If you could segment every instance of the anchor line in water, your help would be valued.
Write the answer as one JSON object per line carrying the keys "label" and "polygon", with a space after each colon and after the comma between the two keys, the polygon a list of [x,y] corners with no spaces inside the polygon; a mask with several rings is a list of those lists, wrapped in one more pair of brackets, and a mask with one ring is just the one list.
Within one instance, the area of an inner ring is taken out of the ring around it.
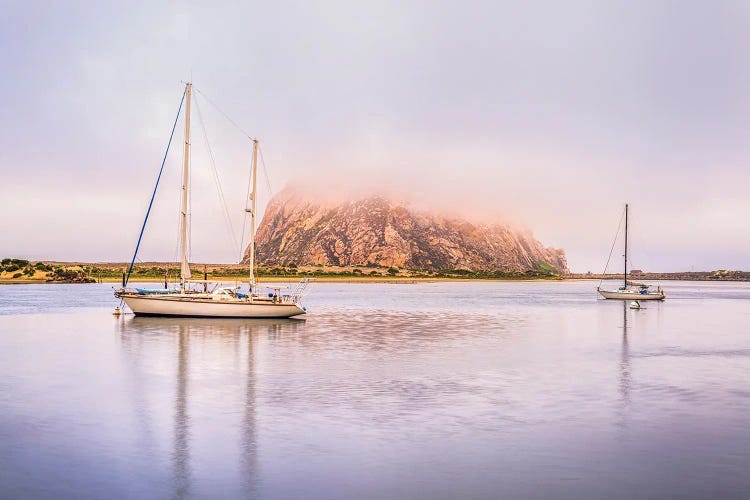
{"label": "anchor line in water", "polygon": [[186,89],[183,93],[170,135],[169,139],[153,191],[150,200],[148,207],[140,232],[132,259],[123,286],[127,286],[136,258],[142,239],[160,181],[174,134],[187,90]]}

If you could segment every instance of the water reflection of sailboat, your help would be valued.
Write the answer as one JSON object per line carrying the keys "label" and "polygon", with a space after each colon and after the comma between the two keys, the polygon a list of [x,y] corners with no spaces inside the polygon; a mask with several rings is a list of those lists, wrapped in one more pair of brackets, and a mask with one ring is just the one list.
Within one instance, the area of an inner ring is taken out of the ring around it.
{"label": "water reflection of sailboat", "polygon": [[[257,480],[257,451],[256,420],[255,366],[255,358],[254,351],[255,335],[248,335],[246,340],[247,344],[247,371],[245,393],[245,409],[241,434],[241,464],[242,476],[245,487],[245,494],[250,497],[255,497],[255,487]],[[277,323],[272,329],[279,328]]]}
{"label": "water reflection of sailboat", "polygon": [[174,498],[185,498],[189,496],[190,476],[190,440],[189,417],[187,411],[187,401],[189,358],[189,333],[185,325],[179,325],[177,382],[174,417],[174,448],[172,453],[174,486]]}
{"label": "water reflection of sailboat", "polygon": [[622,343],[620,365],[620,380],[619,384],[622,401],[623,409],[624,411],[630,404],[631,367],[630,362],[630,357],[628,339],[628,311],[627,302],[622,302],[623,314]]}
{"label": "water reflection of sailboat", "polygon": [[[156,349],[164,349],[164,342],[141,342],[148,335],[177,339],[176,357],[177,361],[173,418],[172,451],[170,455],[172,467],[173,497],[180,498],[192,496],[191,437],[191,422],[189,407],[192,389],[192,398],[200,397],[199,387],[193,387],[190,383],[190,372],[200,368],[199,364],[191,367],[191,340],[202,339],[195,345],[202,349],[208,344],[204,340],[217,340],[220,346],[230,346],[239,357],[244,346],[247,354],[244,393],[238,396],[237,403],[243,405],[242,418],[239,430],[240,458],[244,496],[252,496],[257,482],[257,457],[255,347],[259,333],[274,336],[295,332],[306,321],[295,319],[263,319],[259,320],[235,319],[195,319],[160,317],[134,317],[118,323],[123,347],[130,351],[137,350],[139,355],[146,355],[145,350],[152,346]],[[148,386],[138,386],[143,391]],[[135,360],[139,356],[131,356]]]}
{"label": "water reflection of sailboat", "polygon": [[235,337],[239,334],[260,333],[264,332],[271,333],[281,330],[293,331],[299,326],[305,323],[305,319],[289,318],[249,319],[243,318],[191,318],[169,317],[151,317],[133,316],[123,321],[123,330],[130,334],[156,333],[171,336],[175,333],[179,333],[179,327],[185,327],[191,336]]}

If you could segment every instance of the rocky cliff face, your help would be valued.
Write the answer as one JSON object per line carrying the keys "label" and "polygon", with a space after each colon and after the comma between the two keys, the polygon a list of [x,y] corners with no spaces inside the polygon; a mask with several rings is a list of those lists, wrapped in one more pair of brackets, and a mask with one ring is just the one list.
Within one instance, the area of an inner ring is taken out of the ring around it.
{"label": "rocky cliff face", "polygon": [[331,205],[309,199],[293,191],[285,190],[271,200],[257,232],[257,255],[260,265],[285,265],[378,266],[425,270],[463,269],[490,271],[521,272],[534,269],[552,268],[561,274],[568,271],[564,251],[545,247],[534,238],[530,232],[499,225],[489,226],[474,224],[462,219],[450,218],[412,210],[403,205],[378,196]]}

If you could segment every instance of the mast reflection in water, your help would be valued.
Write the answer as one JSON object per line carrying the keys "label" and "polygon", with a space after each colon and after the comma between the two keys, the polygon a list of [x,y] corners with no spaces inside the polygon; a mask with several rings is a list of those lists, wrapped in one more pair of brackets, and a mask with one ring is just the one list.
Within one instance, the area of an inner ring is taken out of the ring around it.
{"label": "mast reflection in water", "polygon": [[[244,388],[242,398],[235,398],[236,406],[229,411],[235,414],[242,413],[242,424],[237,426],[239,449],[240,479],[238,483],[239,493],[252,496],[256,490],[257,472],[256,399],[255,359],[254,346],[258,335],[268,335],[273,338],[294,332],[302,321],[293,319],[263,320],[230,320],[174,318],[136,318],[128,318],[119,324],[120,335],[125,351],[130,352],[129,361],[141,365],[133,373],[143,368],[142,356],[149,357],[155,354],[147,352],[150,346],[161,352],[171,340],[176,344],[176,361],[171,461],[172,465],[172,497],[177,498],[193,497],[196,493],[191,486],[192,479],[191,454],[191,419],[189,409],[191,405],[203,406],[211,405],[215,394],[200,390],[197,385],[191,392],[191,360],[198,370],[204,372],[207,367],[213,370],[230,369],[235,376],[244,371]],[[142,410],[149,398],[142,394],[134,406]],[[219,449],[231,447],[233,443],[213,443]],[[138,420],[142,425],[150,427],[152,423],[141,416]],[[191,343],[195,345],[195,352],[191,352]],[[140,391],[148,389],[139,384]],[[243,350],[245,359],[242,367]],[[233,357],[229,363],[229,353]]]}
{"label": "mast reflection in water", "polygon": [[630,406],[631,367],[628,339],[628,316],[629,310],[627,301],[622,301],[623,316],[622,317],[622,339],[620,365],[620,379],[619,383],[622,405],[621,411],[622,417],[621,425],[626,426],[625,420],[627,416]]}
{"label": "mast reflection in water", "polygon": [[189,491],[190,479],[190,444],[189,417],[187,413],[187,402],[189,355],[189,335],[186,324],[179,324],[178,351],[177,387],[175,401],[174,426],[174,447],[173,451],[175,495],[176,499],[186,497]]}

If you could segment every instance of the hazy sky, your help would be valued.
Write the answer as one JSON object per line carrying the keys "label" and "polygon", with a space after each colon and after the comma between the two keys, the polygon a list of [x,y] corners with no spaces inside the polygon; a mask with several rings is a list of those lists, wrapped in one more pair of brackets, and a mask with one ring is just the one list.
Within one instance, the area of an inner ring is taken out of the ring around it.
{"label": "hazy sky", "polygon": [[[632,265],[647,270],[750,269],[750,57],[750,2],[631,1],[550,2],[313,2],[201,3],[5,2],[0,20],[0,256],[74,260],[125,261],[131,255],[181,95],[182,81],[189,79],[246,130],[261,139],[273,190],[280,190],[289,180],[313,178],[345,190],[384,185],[393,193],[482,220],[510,221],[528,226],[544,244],[566,249],[571,269],[599,271],[605,262],[624,202],[632,204]],[[232,262],[239,255],[223,219],[194,106],[193,261]],[[249,165],[249,142],[197,96],[237,232]],[[175,258],[182,133],[179,129],[140,255],[144,261]]]}

